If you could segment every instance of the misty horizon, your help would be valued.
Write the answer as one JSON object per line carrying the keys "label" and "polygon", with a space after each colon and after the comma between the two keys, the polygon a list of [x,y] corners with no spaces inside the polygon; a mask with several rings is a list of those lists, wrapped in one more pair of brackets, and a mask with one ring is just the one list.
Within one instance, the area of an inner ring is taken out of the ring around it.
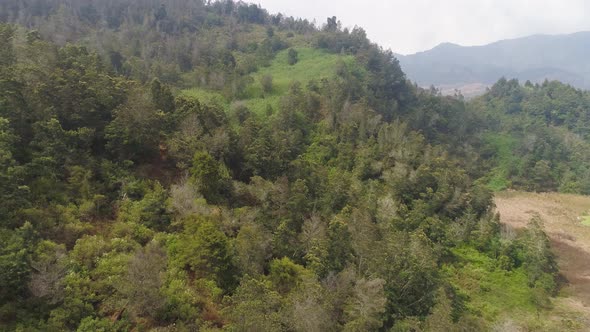
{"label": "misty horizon", "polygon": [[557,35],[590,30],[590,23],[587,19],[590,14],[590,5],[581,0],[554,1],[548,0],[532,2],[525,0],[480,1],[454,0],[440,3],[423,0],[408,3],[401,1],[372,0],[361,2],[348,0],[340,1],[319,1],[303,0],[296,3],[286,0],[259,0],[255,2],[272,13],[281,13],[314,21],[321,26],[328,17],[336,16],[342,23],[343,27],[362,27],[372,41],[398,54],[407,55],[431,49],[445,42],[466,46],[480,46],[502,40],[519,38],[538,34]]}

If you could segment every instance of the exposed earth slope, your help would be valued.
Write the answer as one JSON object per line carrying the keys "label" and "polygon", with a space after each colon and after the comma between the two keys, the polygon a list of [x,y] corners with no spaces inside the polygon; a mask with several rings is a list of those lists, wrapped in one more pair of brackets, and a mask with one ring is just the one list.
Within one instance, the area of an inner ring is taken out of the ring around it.
{"label": "exposed earth slope", "polygon": [[516,229],[526,227],[528,222],[534,214],[538,214],[544,220],[544,227],[550,239],[553,250],[556,255],[564,283],[559,296],[554,300],[551,320],[565,321],[575,330],[590,330],[590,226],[588,215],[590,211],[590,197],[586,196],[550,193],[501,192],[496,195],[495,202],[503,224]]}

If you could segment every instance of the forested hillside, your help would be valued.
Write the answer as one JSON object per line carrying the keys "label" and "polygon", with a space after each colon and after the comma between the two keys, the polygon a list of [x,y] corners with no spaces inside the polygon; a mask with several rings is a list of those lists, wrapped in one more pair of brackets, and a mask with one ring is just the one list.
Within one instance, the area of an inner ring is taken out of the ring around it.
{"label": "forested hillside", "polygon": [[485,119],[485,128],[482,135],[485,146],[482,150],[482,159],[489,159],[493,168],[488,178],[492,189],[499,190],[509,188],[522,189],[532,191],[556,191],[572,193],[590,194],[590,117],[590,93],[572,87],[556,81],[533,85],[528,81],[522,86],[518,81],[502,79],[498,82],[483,96],[469,103],[474,113],[481,114]]}
{"label": "forested hillside", "polygon": [[[570,119],[585,106],[586,94],[555,83],[533,87],[503,81],[473,104],[415,87],[405,76],[393,54],[370,42],[361,28],[344,29],[334,16],[319,28],[302,19],[270,14],[256,5],[238,2],[97,0],[91,1],[39,0],[0,3],[0,103],[0,330],[41,331],[341,331],[482,331],[512,319],[531,330],[561,324],[537,319],[557,290],[557,268],[539,220],[533,219],[528,230],[505,232],[493,212],[490,169],[505,183],[545,190],[561,189],[584,192],[582,157],[575,150],[563,157],[548,139],[561,129],[584,135],[585,124]],[[546,183],[512,171],[513,160],[506,160],[517,128],[541,117],[530,103],[555,90],[578,97],[562,113],[552,113],[563,99],[550,99],[544,125],[549,135],[522,162],[536,170],[549,167],[556,180]],[[576,141],[568,135],[558,136],[566,145]],[[563,167],[553,169],[547,163],[563,161]],[[557,179],[569,173],[572,185]]]}

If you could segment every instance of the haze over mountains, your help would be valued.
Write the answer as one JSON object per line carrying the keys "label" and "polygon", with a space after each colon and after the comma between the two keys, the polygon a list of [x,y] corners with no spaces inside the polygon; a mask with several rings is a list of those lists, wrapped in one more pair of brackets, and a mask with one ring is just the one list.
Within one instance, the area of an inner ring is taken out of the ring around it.
{"label": "haze over mountains", "polygon": [[474,94],[492,84],[502,77],[518,79],[522,82],[529,80],[534,83],[544,81],[545,79],[561,81],[586,90],[590,87],[590,32],[579,32],[565,35],[535,35],[516,39],[504,40],[481,46],[462,46],[450,43],[443,43],[430,50],[410,55],[397,55],[403,69],[409,78],[422,86],[434,85],[445,91],[457,89]]}

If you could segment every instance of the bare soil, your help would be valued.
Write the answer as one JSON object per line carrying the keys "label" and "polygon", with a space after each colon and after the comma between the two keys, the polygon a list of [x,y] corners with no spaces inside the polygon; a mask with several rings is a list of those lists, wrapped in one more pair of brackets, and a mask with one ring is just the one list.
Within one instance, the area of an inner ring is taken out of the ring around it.
{"label": "bare soil", "polygon": [[590,196],[549,193],[502,192],[496,195],[495,203],[501,222],[517,229],[526,227],[528,222],[534,214],[538,214],[544,222],[544,228],[550,239],[552,248],[556,255],[562,277],[565,283],[558,297],[554,301],[553,319],[566,319],[565,315],[568,315],[567,319],[573,319],[575,324],[585,331],[590,331],[590,227],[582,224],[583,217],[590,215]]}

